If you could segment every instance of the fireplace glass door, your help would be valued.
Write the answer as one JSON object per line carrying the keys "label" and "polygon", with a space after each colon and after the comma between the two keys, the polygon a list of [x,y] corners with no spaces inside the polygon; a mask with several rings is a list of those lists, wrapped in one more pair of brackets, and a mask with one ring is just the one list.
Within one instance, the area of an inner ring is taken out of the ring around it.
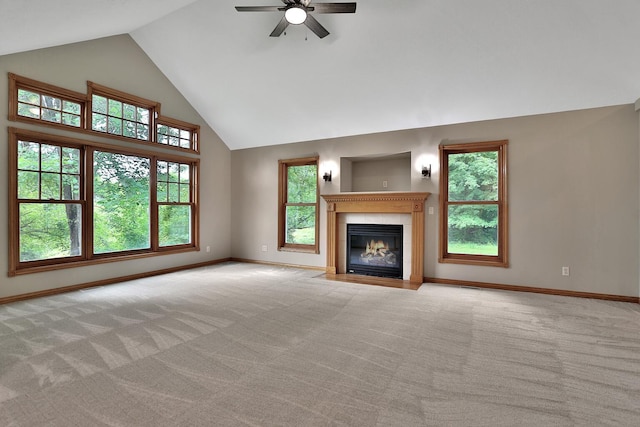
{"label": "fireplace glass door", "polygon": [[403,225],[374,224],[347,224],[347,273],[396,278],[402,278],[403,274],[402,247]]}

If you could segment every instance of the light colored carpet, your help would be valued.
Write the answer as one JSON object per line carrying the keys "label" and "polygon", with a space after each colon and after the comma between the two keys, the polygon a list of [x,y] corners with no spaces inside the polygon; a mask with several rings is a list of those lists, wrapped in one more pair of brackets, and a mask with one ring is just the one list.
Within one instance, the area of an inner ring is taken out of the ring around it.
{"label": "light colored carpet", "polygon": [[640,425],[640,305],[634,304],[511,292],[424,285],[417,291],[326,281],[315,271],[235,263],[231,263],[83,291],[0,306],[0,426],[326,426],[330,425],[389,426]]}

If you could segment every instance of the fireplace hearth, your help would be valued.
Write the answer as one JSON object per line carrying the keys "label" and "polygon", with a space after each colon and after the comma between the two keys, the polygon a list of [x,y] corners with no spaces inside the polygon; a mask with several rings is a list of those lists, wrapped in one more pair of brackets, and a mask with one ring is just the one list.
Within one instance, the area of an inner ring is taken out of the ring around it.
{"label": "fireplace hearth", "polygon": [[346,265],[347,273],[403,279],[403,262],[402,258],[403,238],[403,225],[375,224],[347,224],[347,261]]}

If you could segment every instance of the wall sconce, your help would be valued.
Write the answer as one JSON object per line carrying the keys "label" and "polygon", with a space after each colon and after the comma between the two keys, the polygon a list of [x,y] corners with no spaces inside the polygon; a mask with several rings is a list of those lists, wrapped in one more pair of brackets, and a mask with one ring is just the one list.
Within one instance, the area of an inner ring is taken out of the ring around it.
{"label": "wall sconce", "polygon": [[422,168],[422,172],[423,178],[430,178],[431,176],[431,163],[428,167],[424,166]]}
{"label": "wall sconce", "polygon": [[329,171],[324,173],[323,178],[325,182],[331,182],[332,180],[332,172],[330,169]]}

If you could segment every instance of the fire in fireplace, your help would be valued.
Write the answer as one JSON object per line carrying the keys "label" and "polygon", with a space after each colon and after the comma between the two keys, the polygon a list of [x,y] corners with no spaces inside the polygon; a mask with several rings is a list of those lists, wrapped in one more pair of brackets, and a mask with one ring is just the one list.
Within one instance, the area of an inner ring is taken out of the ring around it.
{"label": "fire in fireplace", "polygon": [[348,273],[395,278],[403,278],[402,245],[403,225],[375,224],[347,224],[347,263],[346,268]]}

